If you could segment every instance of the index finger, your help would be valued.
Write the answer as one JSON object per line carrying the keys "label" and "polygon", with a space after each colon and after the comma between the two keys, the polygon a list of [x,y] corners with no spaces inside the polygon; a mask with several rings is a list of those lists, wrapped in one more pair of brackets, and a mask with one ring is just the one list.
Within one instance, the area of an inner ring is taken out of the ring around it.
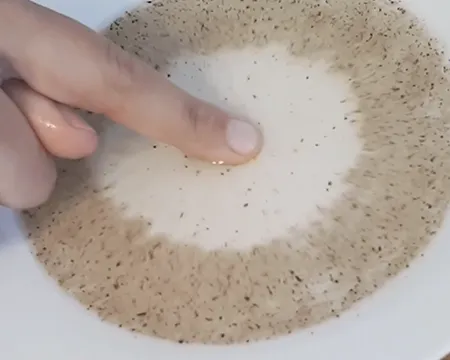
{"label": "index finger", "polygon": [[103,114],[141,134],[173,145],[190,155],[209,160],[220,160],[226,163],[235,164],[244,162],[254,157],[261,149],[261,136],[259,131],[246,122],[231,118],[227,113],[216,107],[194,98],[174,85],[148,65],[124,51],[110,41],[77,22],[40,6],[24,0],[7,0],[0,2],[0,34],[5,34],[13,29],[14,36],[0,36],[0,48],[16,70],[33,89],[61,103]]}

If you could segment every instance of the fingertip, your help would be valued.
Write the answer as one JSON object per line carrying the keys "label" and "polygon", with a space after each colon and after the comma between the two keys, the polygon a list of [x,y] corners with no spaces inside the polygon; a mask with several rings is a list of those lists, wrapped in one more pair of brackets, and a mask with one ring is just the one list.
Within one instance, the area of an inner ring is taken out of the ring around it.
{"label": "fingertip", "polygon": [[261,130],[253,123],[244,117],[228,112],[221,108],[209,103],[196,99],[191,100],[187,108],[191,110],[187,112],[188,116],[183,122],[189,126],[190,130],[185,133],[181,144],[176,144],[181,149],[187,149],[194,152],[191,156],[217,164],[232,165],[239,165],[244,164],[256,158],[261,151],[263,144],[263,135]]}
{"label": "fingertip", "polygon": [[257,156],[261,150],[263,141],[263,136],[261,130],[249,122],[237,119],[230,119],[227,125],[225,134],[226,142],[231,150],[242,158],[242,163],[250,160]]}
{"label": "fingertip", "polygon": [[22,81],[10,80],[5,83],[4,86],[6,92],[25,116],[42,144],[48,152],[57,157],[71,159],[78,159],[91,155],[96,149],[98,140],[95,131],[71,108],[67,106],[56,102],[35,91]]}
{"label": "fingertip", "polygon": [[253,124],[246,121],[232,119],[223,126],[217,126],[215,130],[210,130],[196,138],[185,137],[182,143],[175,143],[174,145],[190,157],[220,165],[230,165],[235,166],[245,164],[257,158],[263,147],[263,135],[261,130]]}
{"label": "fingertip", "polygon": [[61,105],[57,105],[58,108],[65,122],[70,126],[63,130],[67,131],[66,137],[70,139],[70,143],[63,144],[64,140],[63,136],[55,141],[54,146],[58,141],[58,148],[52,153],[56,156],[69,159],[80,159],[92,155],[96,150],[98,143],[98,137],[94,129],[88,125],[86,121],[77,114],[73,112],[73,110]]}
{"label": "fingertip", "polygon": [[28,118],[46,150],[53,155],[60,158],[71,159],[80,159],[89,156],[95,151],[98,142],[97,135],[93,129],[78,115],[74,113],[71,109],[59,104],[52,104],[55,110],[47,112],[44,117],[34,116],[30,113]]}
{"label": "fingertip", "polygon": [[246,163],[255,158],[261,151],[263,144],[263,135],[261,130],[254,124],[241,116],[230,113],[210,103],[188,96],[184,102],[184,111],[180,112],[181,116],[176,117],[164,124],[171,124],[165,128],[158,140],[168,143],[176,147],[190,157],[216,164],[233,165],[238,165]]}

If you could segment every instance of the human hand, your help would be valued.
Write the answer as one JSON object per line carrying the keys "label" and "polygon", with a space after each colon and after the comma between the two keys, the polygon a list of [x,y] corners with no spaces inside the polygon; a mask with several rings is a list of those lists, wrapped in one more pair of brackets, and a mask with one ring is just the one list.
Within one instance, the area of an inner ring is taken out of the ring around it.
{"label": "human hand", "polygon": [[146,64],[135,58],[101,36],[73,20],[26,0],[0,0],[0,204],[17,209],[23,209],[37,206],[46,200],[54,187],[56,172],[52,156],[73,159],[89,156],[95,151],[97,140],[96,132],[73,111],[74,107],[106,115],[110,119],[150,138],[173,145],[188,155],[209,161],[222,161],[227,164],[239,164],[250,160],[260,151],[262,140],[260,132],[246,122],[231,119],[227,113],[186,93],[172,84]]}

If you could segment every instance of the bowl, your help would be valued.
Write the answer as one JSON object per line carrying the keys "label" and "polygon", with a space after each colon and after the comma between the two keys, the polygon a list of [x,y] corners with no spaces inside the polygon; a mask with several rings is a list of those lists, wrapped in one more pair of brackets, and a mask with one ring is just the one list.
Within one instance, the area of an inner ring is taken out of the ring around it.
{"label": "bowl", "polygon": [[[450,286],[446,276],[450,271],[450,214],[446,219],[440,230],[423,254],[412,262],[410,267],[396,276],[380,289],[352,307],[338,318],[332,319],[279,338],[254,343],[225,346],[189,344],[177,344],[164,340],[136,335],[102,322],[61,291],[47,276],[31,254],[17,215],[6,209],[0,207],[0,286],[1,290],[0,323],[0,345],[2,355],[7,359],[20,360],[39,358],[76,360],[105,359],[147,359],[151,356],[163,359],[271,359],[282,355],[286,360],[302,358],[318,360],[336,357],[352,360],[406,359],[411,360],[438,360],[450,351]],[[141,2],[134,0],[82,0],[69,2],[60,0],[39,0],[37,2],[75,19],[96,30],[102,29],[127,9],[135,7]],[[409,0],[403,5],[426,22],[430,30],[446,45],[450,45],[450,24],[448,20],[450,4],[444,0]]]}

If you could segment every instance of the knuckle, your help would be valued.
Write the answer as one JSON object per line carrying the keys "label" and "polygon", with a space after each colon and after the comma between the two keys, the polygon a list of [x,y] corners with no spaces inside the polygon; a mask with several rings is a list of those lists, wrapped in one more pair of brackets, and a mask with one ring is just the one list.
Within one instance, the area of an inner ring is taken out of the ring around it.
{"label": "knuckle", "polygon": [[118,92],[127,91],[132,86],[135,79],[138,79],[138,74],[139,68],[138,63],[133,56],[119,47],[111,41],[107,41],[105,47],[105,54],[106,66],[108,70],[105,74],[106,76],[105,82],[107,83],[109,87]]}
{"label": "knuckle", "polygon": [[205,137],[207,137],[213,132],[220,131],[224,129],[224,119],[220,112],[207,103],[198,103],[196,102],[187,106],[187,116],[186,116],[190,126],[189,126],[192,131],[194,135],[197,139],[201,140]]}

